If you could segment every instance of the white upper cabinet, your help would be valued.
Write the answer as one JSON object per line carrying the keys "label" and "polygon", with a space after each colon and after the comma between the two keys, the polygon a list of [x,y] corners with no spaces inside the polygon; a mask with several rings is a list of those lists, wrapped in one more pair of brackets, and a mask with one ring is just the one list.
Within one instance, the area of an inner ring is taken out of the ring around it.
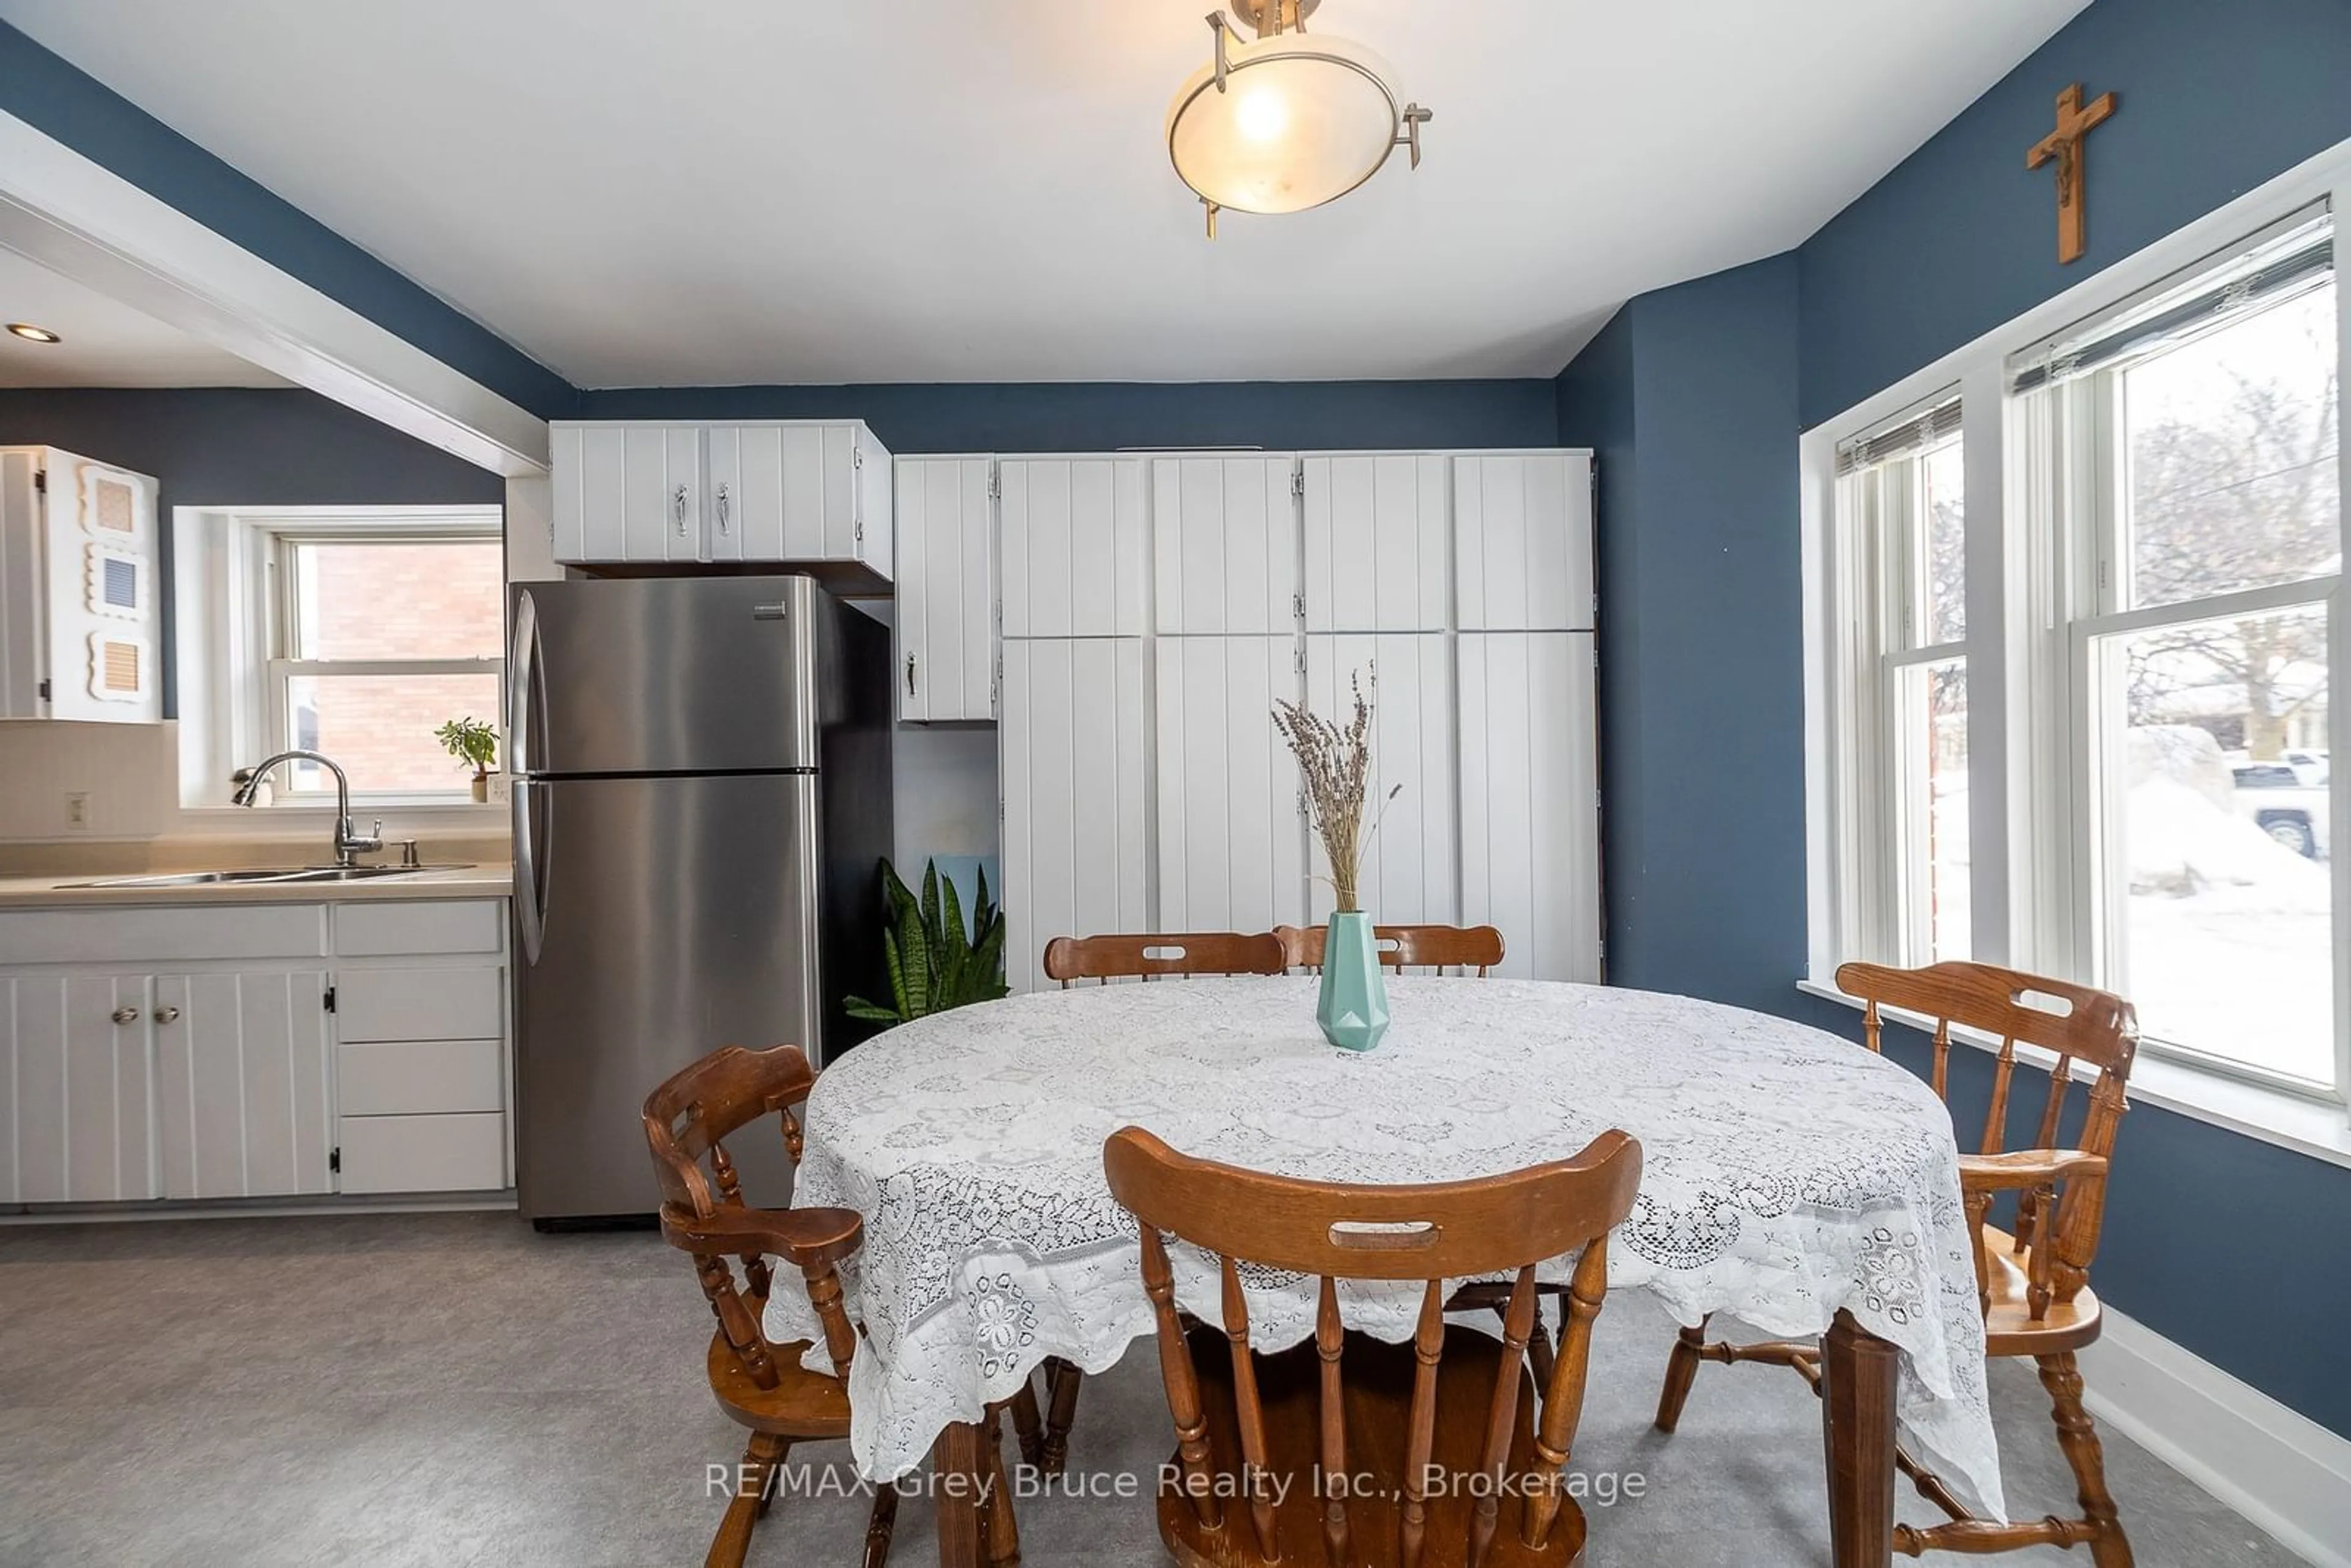
{"label": "white upper cabinet", "polygon": [[780,561],[856,561],[886,579],[892,575],[894,551],[891,523],[888,455],[861,423],[766,423],[710,426],[707,434],[711,505],[710,560]]}
{"label": "white upper cabinet", "polygon": [[[1374,777],[1367,793],[1366,832],[1359,884],[1364,907],[1385,924],[1455,924],[1458,914],[1458,820],[1456,802],[1455,688],[1450,639],[1440,633],[1310,635],[1306,639],[1306,694],[1312,711],[1343,725],[1351,719],[1357,679],[1366,700],[1374,704],[1372,745]],[[1325,922],[1334,904],[1327,861],[1315,839],[1310,842],[1312,920]]]}
{"label": "white upper cabinet", "polygon": [[1146,930],[1145,716],[1149,705],[1144,642],[1136,638],[1008,639],[1004,645],[1001,742],[1003,820],[1002,895],[1007,922],[1007,980],[1016,992],[1047,986],[1040,968],[1043,946],[1054,936]]}
{"label": "white upper cabinet", "polygon": [[897,699],[900,718],[910,721],[987,720],[996,717],[993,545],[994,523],[990,495],[992,462],[987,457],[901,457],[895,463],[896,630],[898,642]]}
{"label": "white upper cabinet", "polygon": [[1299,541],[1293,455],[1238,457],[1162,457],[1152,459],[1152,517],[1155,559],[1155,630],[1162,634],[1287,634],[1295,630],[1299,588]]}
{"label": "white upper cabinet", "polygon": [[1401,454],[1305,457],[1302,465],[1305,626],[1309,632],[1437,632],[1447,629],[1449,608],[1447,459],[1436,455]]}
{"label": "white upper cabinet", "polygon": [[1003,459],[998,469],[1002,557],[1002,634],[1007,638],[1136,636],[1147,632],[1145,595],[1146,458],[1107,457]]}
{"label": "white upper cabinet", "polygon": [[1155,643],[1158,930],[1263,932],[1277,924],[1303,925],[1306,915],[1305,821],[1298,768],[1271,722],[1274,698],[1297,701],[1301,689],[1295,637],[1283,635],[1161,638]]}
{"label": "white upper cabinet", "polygon": [[724,561],[856,565],[887,581],[893,568],[888,454],[860,421],[754,422],[729,424],[557,423],[550,426],[553,558],[566,564]]}
{"label": "white upper cabinet", "polygon": [[157,481],[53,448],[0,449],[0,718],[54,718],[132,724],[161,719]]}
{"label": "white upper cabinet", "polygon": [[1581,452],[1519,455],[1460,455],[1452,458],[1458,613],[1460,630],[1591,630],[1594,623],[1592,460]]}
{"label": "white upper cabinet", "polygon": [[1463,924],[1493,924],[1506,936],[1506,962],[1498,972],[1513,977],[1596,982],[1601,978],[1600,870],[1595,679],[1592,634],[1581,632],[1463,633],[1458,639]]}

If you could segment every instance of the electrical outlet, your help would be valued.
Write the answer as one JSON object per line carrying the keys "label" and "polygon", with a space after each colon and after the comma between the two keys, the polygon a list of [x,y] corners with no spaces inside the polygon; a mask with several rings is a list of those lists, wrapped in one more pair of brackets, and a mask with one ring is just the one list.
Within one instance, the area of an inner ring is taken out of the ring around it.
{"label": "electrical outlet", "polygon": [[65,823],[69,831],[88,831],[89,825],[89,795],[83,791],[68,791],[65,798]]}

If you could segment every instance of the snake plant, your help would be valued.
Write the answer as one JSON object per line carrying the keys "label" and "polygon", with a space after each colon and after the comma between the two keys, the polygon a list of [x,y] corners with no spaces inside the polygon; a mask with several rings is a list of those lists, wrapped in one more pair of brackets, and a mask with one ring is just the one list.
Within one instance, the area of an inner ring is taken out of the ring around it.
{"label": "snake plant", "polygon": [[984,868],[980,869],[968,937],[960,901],[953,881],[939,877],[935,862],[926,864],[919,899],[909,890],[885,857],[880,865],[889,908],[883,935],[893,1001],[887,1006],[853,996],[845,999],[845,1011],[853,1019],[893,1024],[1008,994],[1002,978],[1006,928],[1000,911],[990,901]]}

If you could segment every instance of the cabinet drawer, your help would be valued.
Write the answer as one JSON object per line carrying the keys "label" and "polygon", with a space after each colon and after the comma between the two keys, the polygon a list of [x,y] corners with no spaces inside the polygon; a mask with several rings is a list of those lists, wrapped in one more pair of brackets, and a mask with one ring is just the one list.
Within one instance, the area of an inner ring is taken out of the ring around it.
{"label": "cabinet drawer", "polygon": [[497,1039],[344,1043],[338,1051],[338,1108],[346,1116],[504,1111],[504,1081]]}
{"label": "cabinet drawer", "polygon": [[499,952],[504,925],[504,903],[494,899],[455,901],[350,903],[334,908],[335,951],[341,956],[393,956]]}
{"label": "cabinet drawer", "polygon": [[311,904],[229,904],[187,907],[76,907],[0,911],[0,965],[83,963],[152,965],[205,959],[316,957],[326,951],[325,905]]}
{"label": "cabinet drawer", "polygon": [[505,1115],[493,1113],[343,1116],[338,1124],[341,1155],[340,1192],[347,1194],[494,1190],[507,1186]]}
{"label": "cabinet drawer", "polygon": [[344,969],[336,976],[337,1039],[341,1042],[496,1040],[504,1035],[501,970],[495,967],[386,969]]}

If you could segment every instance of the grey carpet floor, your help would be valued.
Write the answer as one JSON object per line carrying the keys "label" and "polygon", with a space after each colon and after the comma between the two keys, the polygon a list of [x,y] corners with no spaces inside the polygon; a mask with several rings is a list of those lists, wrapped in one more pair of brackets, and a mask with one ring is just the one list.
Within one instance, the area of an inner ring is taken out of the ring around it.
{"label": "grey carpet floor", "polygon": [[[707,1469],[739,1458],[742,1434],[711,1403],[700,1368],[712,1323],[686,1262],[648,1232],[541,1237],[511,1215],[171,1221],[0,1229],[0,1564],[214,1564],[653,1565],[699,1563],[724,1504],[706,1491]],[[1678,1436],[1664,1438],[1648,1426],[1673,1325],[1646,1297],[1622,1294],[1603,1312],[1576,1469],[1585,1475],[1591,1567],[1765,1568],[1826,1563],[1817,1408],[1795,1378],[1771,1368],[1705,1366]],[[2299,1560],[2126,1438],[2105,1433],[2110,1476],[2142,1564],[2285,1568]],[[1153,1356],[1135,1353],[1085,1386],[1071,1454],[1074,1473],[1149,1479],[1173,1446]],[[1107,1568],[1165,1563],[1148,1501],[1055,1494],[1019,1502],[1025,1563]],[[1993,1384],[2011,1513],[2071,1511],[2072,1492],[2030,1367],[2000,1365]],[[837,1494],[784,1499],[759,1530],[750,1561],[763,1565],[854,1563],[868,1500]],[[927,1505],[909,1500],[892,1561],[910,1568],[936,1561]],[[2001,1562],[2087,1564],[2085,1554],[2038,1551]],[[795,1452],[819,1468],[845,1458],[837,1445]],[[1614,1504],[1598,1503],[1604,1477],[1621,1478]],[[1930,1520],[1905,1488],[1904,1517]]]}

